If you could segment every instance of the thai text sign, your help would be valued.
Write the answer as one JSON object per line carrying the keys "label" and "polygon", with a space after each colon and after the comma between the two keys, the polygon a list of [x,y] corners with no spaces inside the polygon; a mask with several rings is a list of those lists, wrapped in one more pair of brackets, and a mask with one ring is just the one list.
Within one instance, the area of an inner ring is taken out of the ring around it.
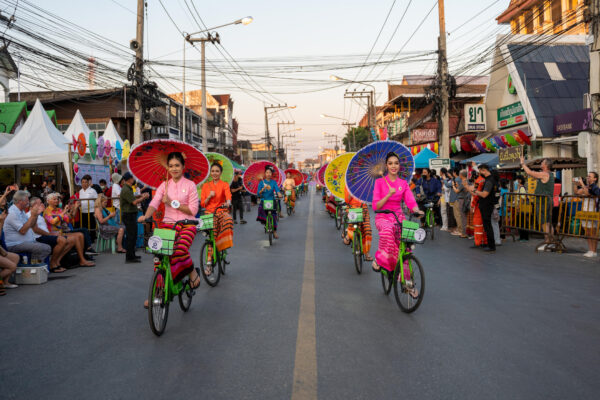
{"label": "thai text sign", "polygon": [[576,133],[590,129],[592,126],[592,113],[590,108],[580,110],[563,114],[557,115],[554,118],[554,134],[559,135],[571,133]]}
{"label": "thai text sign", "polygon": [[523,155],[523,146],[514,146],[516,147],[511,147],[499,149],[499,164],[509,164],[516,163],[520,162],[520,159]]}
{"label": "thai text sign", "polygon": [[464,110],[465,126],[465,131],[486,131],[486,119],[485,106],[482,104],[465,104]]}
{"label": "thai text sign", "polygon": [[497,108],[498,129],[503,129],[512,126],[518,125],[527,122],[527,119],[521,102],[517,102],[512,104],[505,107]]}
{"label": "thai text sign", "polygon": [[448,158],[433,158],[429,160],[429,168],[432,169],[449,168],[447,169],[451,168],[451,160]]}
{"label": "thai text sign", "polygon": [[436,141],[437,139],[437,129],[413,129],[412,132],[412,144],[416,144],[420,143]]}

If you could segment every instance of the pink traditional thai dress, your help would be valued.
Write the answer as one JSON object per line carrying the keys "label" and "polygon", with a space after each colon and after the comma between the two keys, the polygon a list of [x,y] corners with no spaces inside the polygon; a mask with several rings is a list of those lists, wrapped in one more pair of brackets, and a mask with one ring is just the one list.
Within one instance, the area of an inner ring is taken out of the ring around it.
{"label": "pink traditional thai dress", "polygon": [[[168,182],[167,194],[170,199],[179,201],[181,205],[187,205],[192,213],[192,215],[186,214],[178,209],[173,208],[170,204],[165,204],[165,213],[161,228],[173,229],[174,222],[181,220],[190,219],[194,220],[199,208],[199,201],[196,186],[192,181],[182,177],[178,182],[174,182],[171,178]],[[177,233],[174,245],[174,253],[170,258],[172,275],[175,282],[179,281],[193,270],[194,264],[189,254],[189,250],[196,235],[196,227],[193,225],[178,225],[176,229]],[[165,190],[165,183],[163,182],[158,188],[150,204],[151,207],[158,209],[162,201]]]}
{"label": "pink traditional thai dress", "polygon": [[[396,193],[388,199],[386,203],[381,207],[381,210],[392,210],[397,214],[400,221],[405,219],[402,209],[403,201],[411,211],[418,206],[407,181],[399,178],[392,182],[388,177],[376,179],[372,204],[374,210],[377,210],[377,203],[387,195],[390,189],[390,186],[396,189]],[[375,221],[375,225],[379,234],[379,245],[375,257],[377,264],[381,267],[390,271],[394,270],[397,262],[399,246],[400,243],[399,238],[395,233],[395,228],[396,220],[393,214],[376,214]]]}

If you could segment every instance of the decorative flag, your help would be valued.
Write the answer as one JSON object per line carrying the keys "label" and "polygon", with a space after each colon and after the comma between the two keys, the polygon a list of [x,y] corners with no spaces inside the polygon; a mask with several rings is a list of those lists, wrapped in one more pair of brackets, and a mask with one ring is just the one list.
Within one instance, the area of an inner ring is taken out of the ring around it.
{"label": "decorative flag", "polygon": [[380,136],[381,140],[388,140],[388,132],[387,127],[380,129]]}

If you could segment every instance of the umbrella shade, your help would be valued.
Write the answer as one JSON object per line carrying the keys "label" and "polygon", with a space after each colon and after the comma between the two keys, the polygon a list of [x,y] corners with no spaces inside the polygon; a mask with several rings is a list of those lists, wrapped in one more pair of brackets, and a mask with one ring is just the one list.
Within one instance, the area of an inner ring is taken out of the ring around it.
{"label": "umbrella shade", "polygon": [[72,136],[72,140],[73,152],[77,152],[78,150],[78,143],[77,139],[73,134]]}
{"label": "umbrella shade", "polygon": [[[221,176],[221,180],[229,184],[233,181],[234,169],[232,162],[225,156],[219,153],[207,152],[205,155],[211,167],[215,163],[219,164],[223,169]],[[208,180],[210,174],[207,177]]]}
{"label": "umbrella shade", "polygon": [[495,143],[497,148],[505,148],[506,146],[502,140],[500,136],[494,136],[493,139]]}
{"label": "umbrella shade", "polygon": [[123,151],[122,146],[120,142],[116,142],[115,147],[115,155],[117,160],[120,161],[122,160]]}
{"label": "umbrella shade", "polygon": [[131,149],[130,142],[127,140],[125,140],[123,144],[122,157],[123,159],[127,159],[129,157]]}
{"label": "umbrella shade", "polygon": [[483,143],[485,147],[488,151],[493,152],[495,151],[495,147],[494,147],[489,139],[485,139],[484,138]]}
{"label": "umbrella shade", "polygon": [[243,178],[243,183],[246,190],[252,194],[257,195],[259,182],[264,179],[265,169],[266,166],[269,165],[273,168],[273,174],[272,179],[279,182],[279,170],[274,163],[267,161],[259,161],[253,163],[248,167],[244,173]]}
{"label": "umbrella shade", "polygon": [[486,150],[484,146],[477,140],[475,140],[471,143],[474,144],[476,149],[480,152],[486,152]]}
{"label": "umbrella shade", "polygon": [[429,160],[433,158],[438,158],[438,155],[434,152],[428,148],[426,147],[414,157],[414,162],[415,168],[428,168],[429,166]]}
{"label": "umbrella shade", "polygon": [[110,141],[106,140],[104,143],[104,155],[105,157],[109,157],[111,155],[112,147]]}
{"label": "umbrella shade", "polygon": [[386,172],[385,158],[389,152],[393,152],[398,155],[400,162],[399,177],[408,181],[414,173],[415,163],[409,149],[400,143],[395,141],[377,141],[366,146],[360,150],[354,155],[349,164],[346,175],[346,186],[351,194],[355,197],[364,202],[371,203],[376,179],[382,177]]}
{"label": "umbrella shade", "polygon": [[517,133],[519,137],[523,140],[524,144],[530,145],[532,144],[531,141],[530,137],[525,134],[525,132],[521,130],[518,130]]}
{"label": "umbrella shade", "polygon": [[89,152],[92,159],[93,161],[96,157],[97,153],[97,145],[96,136],[94,132],[90,132],[89,137]]}
{"label": "umbrella shade", "polygon": [[458,149],[456,144],[456,140],[457,139],[453,138],[450,143],[452,152],[454,153],[458,152]]}
{"label": "umbrella shade", "polygon": [[317,180],[320,186],[325,186],[324,176],[328,163],[327,163],[324,165],[318,170],[317,175]]}
{"label": "umbrella shade", "polygon": [[104,138],[102,137],[100,137],[97,142],[97,156],[98,158],[102,158],[104,155],[104,145],[105,147]]}
{"label": "umbrella shade", "polygon": [[505,137],[508,143],[512,146],[519,146],[519,142],[515,139],[513,135],[509,134],[506,134]]}
{"label": "umbrella shade", "polygon": [[304,181],[304,182],[308,183],[310,181],[310,177],[309,174],[305,173],[303,173]]}
{"label": "umbrella shade", "polygon": [[77,151],[81,157],[84,157],[86,153],[87,146],[85,136],[83,133],[80,133],[78,137],[77,144]]}
{"label": "umbrella shade", "polygon": [[338,198],[343,199],[345,198],[346,179],[345,178],[348,166],[352,158],[357,153],[351,152],[353,153],[345,153],[337,157],[329,163],[326,169],[324,177],[326,187],[327,187],[332,194]]}
{"label": "umbrella shade", "polygon": [[287,177],[288,172],[289,173],[291,173],[296,185],[297,186],[301,185],[304,181],[304,175],[299,171],[295,169],[286,169],[284,172]]}
{"label": "umbrella shade", "polygon": [[505,135],[501,135],[503,136],[500,136],[500,138],[504,144],[506,148],[507,147],[511,147],[511,145],[508,141]]}
{"label": "umbrella shade", "polygon": [[283,170],[278,168],[279,172],[279,179],[278,184],[280,188],[281,188],[285,179],[285,174]]}
{"label": "umbrella shade", "polygon": [[140,182],[155,189],[163,182],[165,181],[168,175],[167,166],[167,155],[172,152],[181,152],[185,158],[184,176],[197,184],[205,180],[209,172],[209,166],[208,161],[204,154],[192,146],[183,142],[172,140],[157,139],[144,142],[138,145],[134,146],[128,160],[128,169]]}

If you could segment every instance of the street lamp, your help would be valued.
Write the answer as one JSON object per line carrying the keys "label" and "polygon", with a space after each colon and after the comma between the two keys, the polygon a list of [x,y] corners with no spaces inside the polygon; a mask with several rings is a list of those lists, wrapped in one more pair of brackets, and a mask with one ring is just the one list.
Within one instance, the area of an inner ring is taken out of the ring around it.
{"label": "street lamp", "polygon": [[185,77],[185,52],[186,42],[193,44],[197,42],[201,42],[201,59],[202,113],[202,147],[204,152],[208,152],[207,133],[207,115],[206,100],[207,102],[206,87],[205,58],[205,43],[207,42],[216,43],[214,42],[220,43],[220,38],[218,33],[213,34],[209,33],[204,37],[192,38],[191,36],[206,32],[231,25],[237,25],[239,24],[246,25],[250,24],[253,20],[252,16],[248,16],[229,23],[220,25],[207,29],[185,35],[183,46],[183,114],[182,133],[183,140],[185,143],[186,125],[186,104]]}

